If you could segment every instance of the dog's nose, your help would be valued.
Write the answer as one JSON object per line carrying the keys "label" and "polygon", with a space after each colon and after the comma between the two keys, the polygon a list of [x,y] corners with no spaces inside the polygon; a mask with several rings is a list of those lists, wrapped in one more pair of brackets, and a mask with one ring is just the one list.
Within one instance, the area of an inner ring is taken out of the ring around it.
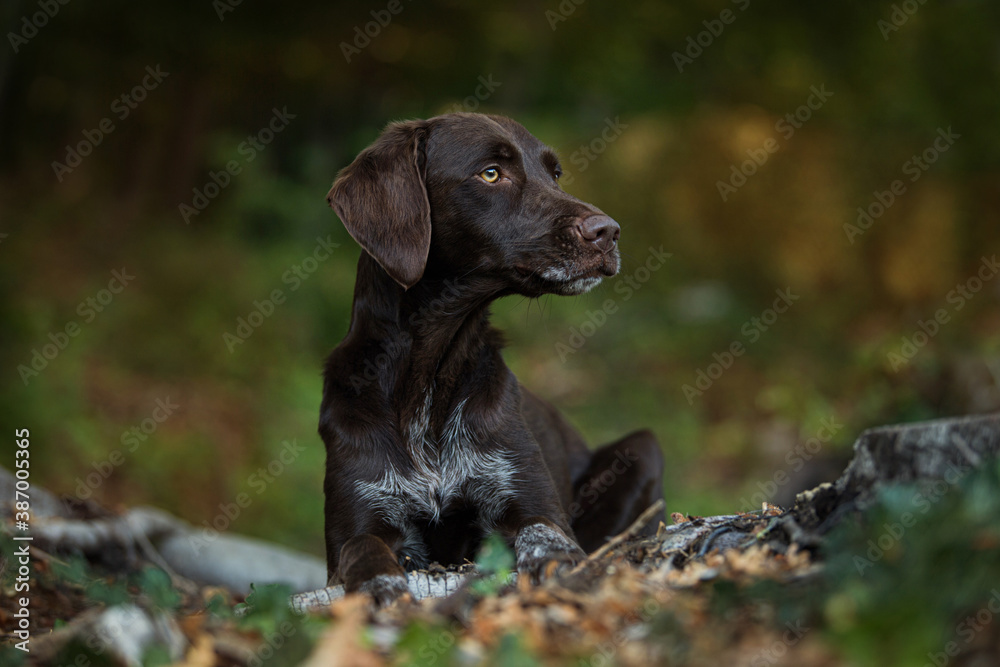
{"label": "dog's nose", "polygon": [[583,219],[576,225],[582,238],[586,241],[594,244],[604,253],[610,252],[615,246],[620,235],[620,225],[608,216],[603,214],[595,214]]}

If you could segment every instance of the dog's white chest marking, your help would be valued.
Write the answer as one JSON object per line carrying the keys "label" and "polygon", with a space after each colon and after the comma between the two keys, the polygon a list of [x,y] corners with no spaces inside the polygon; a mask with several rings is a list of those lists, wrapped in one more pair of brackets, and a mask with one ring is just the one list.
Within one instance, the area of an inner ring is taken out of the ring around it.
{"label": "dog's white chest marking", "polygon": [[403,473],[388,465],[380,480],[372,482],[357,482],[357,492],[389,523],[409,534],[412,529],[412,519],[422,519],[437,522],[453,501],[461,497],[467,500],[478,509],[481,523],[488,530],[504,507],[513,479],[513,464],[501,451],[483,452],[464,421],[465,399],[459,403],[443,427],[440,439],[436,442],[429,432],[429,417],[432,395],[427,390],[424,404],[408,427],[408,435],[413,468]]}

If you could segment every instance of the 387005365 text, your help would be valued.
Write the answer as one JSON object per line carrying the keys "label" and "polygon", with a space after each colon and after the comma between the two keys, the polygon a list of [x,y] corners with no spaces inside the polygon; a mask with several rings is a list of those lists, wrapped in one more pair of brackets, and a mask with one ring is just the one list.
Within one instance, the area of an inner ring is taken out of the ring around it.
{"label": "387005365 text", "polygon": [[15,534],[12,539],[21,543],[14,551],[12,564],[15,569],[14,591],[22,595],[14,600],[13,626],[12,633],[19,641],[14,644],[15,648],[28,653],[30,638],[30,598],[31,558],[27,542],[33,538],[27,534],[30,520],[30,433],[28,429],[15,429],[15,467],[14,502],[15,526],[19,534]]}

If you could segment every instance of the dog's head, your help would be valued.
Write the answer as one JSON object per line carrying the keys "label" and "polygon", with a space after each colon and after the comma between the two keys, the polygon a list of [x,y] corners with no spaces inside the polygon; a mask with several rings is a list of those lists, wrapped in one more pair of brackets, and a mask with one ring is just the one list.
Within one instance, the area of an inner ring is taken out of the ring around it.
{"label": "dog's head", "polygon": [[557,184],[561,169],[555,153],[510,118],[457,112],[422,121],[393,123],[338,176],[327,198],[352,236],[402,288],[409,289],[425,276],[436,278],[476,277],[495,284],[497,293],[510,292],[533,296],[549,293],[572,295],[583,293],[619,270],[618,224],[600,210],[563,192]]}

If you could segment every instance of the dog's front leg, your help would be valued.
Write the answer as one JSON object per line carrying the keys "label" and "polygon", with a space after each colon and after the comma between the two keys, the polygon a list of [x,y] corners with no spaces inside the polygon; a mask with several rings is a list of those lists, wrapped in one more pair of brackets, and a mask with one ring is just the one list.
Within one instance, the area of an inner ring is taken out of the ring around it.
{"label": "dog's front leg", "polygon": [[515,476],[516,486],[496,524],[501,533],[513,540],[519,574],[537,582],[553,571],[547,568],[554,561],[558,570],[567,565],[574,565],[587,557],[577,543],[564,511],[561,506],[551,477],[539,453],[522,461]]}
{"label": "dog's front leg", "polygon": [[[527,518],[525,525],[518,530],[514,541],[518,572],[522,576],[529,576],[533,582],[539,582],[549,574],[563,569],[567,566],[573,566],[587,556],[571,537],[553,521],[541,516]],[[549,570],[549,564],[555,562],[555,570]]]}
{"label": "dog's front leg", "polygon": [[408,592],[406,574],[388,543],[398,543],[399,535],[385,534],[378,536],[368,532],[351,538],[343,546],[340,553],[339,567],[340,577],[346,592],[359,592],[371,595],[377,605],[382,606],[386,605]]}

